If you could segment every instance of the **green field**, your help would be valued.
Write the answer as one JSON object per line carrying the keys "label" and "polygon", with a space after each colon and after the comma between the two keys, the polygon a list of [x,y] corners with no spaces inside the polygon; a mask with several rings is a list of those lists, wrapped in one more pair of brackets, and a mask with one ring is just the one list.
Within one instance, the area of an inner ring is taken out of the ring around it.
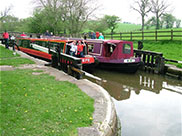
{"label": "green field", "polygon": [[[137,31],[141,29],[141,25],[131,24],[121,23],[120,22],[117,26],[116,30],[114,31],[115,33],[126,32]],[[108,29],[109,30],[104,31],[104,33],[108,33],[112,32]]]}
{"label": "green field", "polygon": [[[182,41],[182,28],[176,28],[172,29],[162,29],[155,31],[157,30],[144,30],[143,32],[141,31],[122,32],[120,31],[122,33],[116,33],[112,35],[113,39],[124,40],[134,40],[132,41],[141,40],[153,41],[160,40],[178,40]],[[105,32],[105,39],[111,39],[111,35],[110,33],[106,34]],[[143,40],[142,38],[142,34],[144,38]],[[171,31],[172,30],[174,31]]]}

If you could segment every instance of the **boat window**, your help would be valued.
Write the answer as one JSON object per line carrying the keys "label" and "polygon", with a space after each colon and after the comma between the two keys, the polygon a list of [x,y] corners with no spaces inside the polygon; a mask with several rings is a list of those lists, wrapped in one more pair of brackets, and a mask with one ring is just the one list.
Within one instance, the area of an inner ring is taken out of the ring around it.
{"label": "boat window", "polygon": [[30,45],[30,41],[28,40],[22,40],[21,46],[22,45],[24,47],[28,47]]}
{"label": "boat window", "polygon": [[123,53],[126,54],[130,54],[131,52],[131,45],[129,44],[123,44]]}
{"label": "boat window", "polygon": [[94,47],[94,44],[88,44],[88,46],[89,52],[93,52],[94,50],[93,51]]}
{"label": "boat window", "polygon": [[53,51],[57,51],[57,47],[59,46],[61,50],[61,53],[63,51],[64,43],[50,42],[49,45],[50,49],[55,50]]}
{"label": "boat window", "polygon": [[37,45],[43,46],[43,42],[41,41],[34,41],[33,43]]}
{"label": "boat window", "polygon": [[48,42],[42,42],[42,46],[44,47],[48,47]]}
{"label": "boat window", "polygon": [[101,43],[89,43],[88,47],[89,45],[90,47],[89,48],[89,52],[92,51],[92,53],[100,54],[101,53],[101,49],[102,45]]}
{"label": "boat window", "polygon": [[18,46],[21,46],[22,44],[22,40],[17,39],[16,42]]}
{"label": "boat window", "polygon": [[116,45],[112,43],[113,44],[108,43],[105,49],[106,49],[106,54],[105,55],[106,57],[110,57],[114,51],[116,47]]}

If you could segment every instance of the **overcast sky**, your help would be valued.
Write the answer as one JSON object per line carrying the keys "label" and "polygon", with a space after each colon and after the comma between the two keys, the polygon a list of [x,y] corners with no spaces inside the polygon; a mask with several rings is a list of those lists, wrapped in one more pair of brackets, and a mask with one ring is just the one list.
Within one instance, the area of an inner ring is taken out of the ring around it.
{"label": "overcast sky", "polygon": [[[97,0],[100,6],[101,5],[102,5],[98,11],[96,13],[97,16],[102,17],[102,15],[106,14],[111,15],[115,15],[120,17],[122,21],[122,22],[126,22],[137,23],[135,24],[141,23],[141,19],[139,14],[135,11],[130,8],[130,4],[131,6],[134,2],[134,0]],[[3,10],[10,5],[14,6],[13,7],[11,13],[13,15],[20,18],[25,18],[31,16],[33,12],[33,7],[36,5],[33,5],[32,0],[0,0],[0,11],[4,11]],[[167,9],[175,16],[175,17],[182,20],[182,0],[166,0],[167,2],[168,3],[172,5]]]}

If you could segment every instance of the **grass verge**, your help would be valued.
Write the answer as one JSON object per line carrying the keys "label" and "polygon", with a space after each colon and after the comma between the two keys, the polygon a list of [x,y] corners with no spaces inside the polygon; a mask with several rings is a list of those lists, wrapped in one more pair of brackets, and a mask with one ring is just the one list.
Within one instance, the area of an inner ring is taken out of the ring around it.
{"label": "grass verge", "polygon": [[[180,41],[156,41],[158,42],[154,41],[145,41],[143,42],[144,48],[141,50],[145,50],[159,52],[163,53],[163,55],[166,59],[170,59],[180,61],[182,61],[182,42]],[[182,68],[182,64],[173,63],[169,62],[166,63],[170,63],[176,65],[177,67]],[[134,47],[137,48],[137,44],[139,43],[135,42],[134,43]]]}
{"label": "grass verge", "polygon": [[1,112],[0,131],[2,136],[9,136],[16,135],[20,136],[29,135],[33,136],[40,135],[42,136],[47,135],[56,136],[54,135],[68,136],[72,136],[77,135],[77,127],[84,127],[88,126],[92,124],[92,114],[94,110],[93,106],[94,100],[89,97],[82,92],[77,86],[68,82],[62,82],[56,81],[53,77],[46,74],[32,75],[33,70],[16,70],[14,71],[1,71],[1,79],[0,84],[1,88],[0,92],[1,96],[1,104],[0,108]]}
{"label": "grass verge", "polygon": [[34,62],[26,58],[21,58],[19,54],[15,54],[14,56],[13,51],[6,49],[2,46],[0,46],[0,65],[6,65],[17,66],[23,64],[34,64]]}

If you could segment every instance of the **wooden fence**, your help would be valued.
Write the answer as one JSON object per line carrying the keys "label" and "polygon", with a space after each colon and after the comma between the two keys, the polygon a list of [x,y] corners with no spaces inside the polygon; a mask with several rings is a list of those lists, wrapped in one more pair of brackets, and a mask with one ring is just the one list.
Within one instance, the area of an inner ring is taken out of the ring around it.
{"label": "wooden fence", "polygon": [[169,40],[182,40],[182,29],[178,29],[180,30],[168,30],[164,31],[163,29],[163,31],[159,30],[149,31],[128,32],[114,33],[104,34],[105,39],[111,39],[124,40],[128,40],[132,41],[139,40],[143,41],[145,40],[152,41]]}

